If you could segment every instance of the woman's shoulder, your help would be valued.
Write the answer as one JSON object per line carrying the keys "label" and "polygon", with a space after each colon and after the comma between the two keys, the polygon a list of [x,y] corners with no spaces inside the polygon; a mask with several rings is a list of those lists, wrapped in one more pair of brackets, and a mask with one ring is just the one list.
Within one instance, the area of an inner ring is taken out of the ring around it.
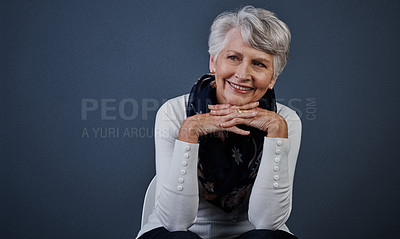
{"label": "woman's shoulder", "polygon": [[289,124],[293,125],[297,125],[301,127],[301,120],[296,111],[285,105],[278,103],[277,104],[277,113],[283,117],[286,121]]}
{"label": "woman's shoulder", "polygon": [[163,103],[160,109],[169,108],[167,107],[172,107],[178,109],[185,110],[185,109],[187,105],[189,94],[185,94],[183,95],[182,95],[169,99]]}
{"label": "woman's shoulder", "polygon": [[181,95],[170,99],[165,102],[164,104],[170,104],[170,105],[179,107],[183,105],[184,106],[188,105],[187,104],[188,99],[189,95],[190,94],[183,94],[185,95]]}
{"label": "woman's shoulder", "polygon": [[162,105],[159,109],[157,113],[158,116],[163,115],[174,116],[175,119],[182,119],[182,120],[186,118],[186,110],[188,99],[189,94],[179,96],[175,97],[168,100],[164,103]]}

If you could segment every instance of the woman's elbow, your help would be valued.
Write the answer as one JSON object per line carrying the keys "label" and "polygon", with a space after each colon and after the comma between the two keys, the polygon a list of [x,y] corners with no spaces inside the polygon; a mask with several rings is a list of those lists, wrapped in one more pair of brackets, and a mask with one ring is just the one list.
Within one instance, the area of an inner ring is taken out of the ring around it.
{"label": "woman's elbow", "polygon": [[263,211],[256,207],[249,207],[248,213],[248,217],[250,222],[255,228],[256,229],[263,229],[272,230],[274,231],[278,229],[284,225],[288,219],[290,214],[291,209],[289,204],[279,207],[274,207],[269,210],[267,210],[268,212]]}
{"label": "woman's elbow", "polygon": [[197,208],[196,210],[192,209],[183,209],[177,210],[180,212],[174,211],[166,211],[162,209],[158,204],[155,208],[157,217],[165,228],[169,231],[186,231],[195,223],[197,216]]}

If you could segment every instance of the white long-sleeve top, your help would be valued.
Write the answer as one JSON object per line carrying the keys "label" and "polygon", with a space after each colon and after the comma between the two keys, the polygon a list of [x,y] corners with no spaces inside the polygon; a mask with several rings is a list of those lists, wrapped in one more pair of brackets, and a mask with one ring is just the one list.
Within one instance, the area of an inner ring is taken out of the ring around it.
{"label": "white long-sleeve top", "polygon": [[259,170],[250,195],[246,199],[239,207],[228,213],[199,197],[197,169],[199,144],[191,144],[177,139],[181,124],[187,118],[186,113],[188,94],[175,98],[171,99],[162,105],[157,113],[155,125],[156,171],[157,179],[156,186],[155,207],[146,224],[140,230],[138,237],[149,230],[163,226],[171,231],[182,231],[189,230],[194,232],[202,238],[233,238],[253,229],[283,230],[290,232],[285,224],[290,214],[292,205],[292,188],[296,163],[300,145],[301,135],[301,122],[295,111],[284,105],[277,103],[277,113],[286,120],[288,127],[288,139],[264,137],[263,153]]}

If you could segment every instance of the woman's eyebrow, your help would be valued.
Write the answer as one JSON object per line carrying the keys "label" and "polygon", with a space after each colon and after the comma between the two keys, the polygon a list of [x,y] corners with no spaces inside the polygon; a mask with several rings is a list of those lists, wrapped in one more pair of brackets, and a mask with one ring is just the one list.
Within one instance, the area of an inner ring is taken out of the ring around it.
{"label": "woman's eyebrow", "polygon": [[241,55],[239,56],[243,55],[242,54],[234,50],[226,50],[226,53],[231,54]]}
{"label": "woman's eyebrow", "polygon": [[258,58],[254,58],[251,60],[265,63],[271,63],[272,61],[268,59],[261,57],[256,57]]}
{"label": "woman's eyebrow", "polygon": [[[254,57],[256,58],[251,58],[252,61],[257,61],[265,63],[272,63],[272,61],[266,58],[262,57]],[[234,54],[239,56],[243,56],[242,53],[238,52],[234,50],[228,50],[230,49],[226,50],[226,53],[229,54]]]}

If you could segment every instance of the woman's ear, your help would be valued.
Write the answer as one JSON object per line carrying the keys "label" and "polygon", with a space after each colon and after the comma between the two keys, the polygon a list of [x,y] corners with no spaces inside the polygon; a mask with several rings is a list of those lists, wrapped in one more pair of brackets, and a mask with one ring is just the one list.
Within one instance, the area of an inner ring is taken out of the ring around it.
{"label": "woman's ear", "polygon": [[273,89],[274,86],[277,80],[278,76],[278,75],[272,80],[271,81],[269,84],[269,88],[268,86],[269,89]]}
{"label": "woman's ear", "polygon": [[210,58],[209,65],[210,73],[215,73],[215,64],[214,59],[210,54]]}

